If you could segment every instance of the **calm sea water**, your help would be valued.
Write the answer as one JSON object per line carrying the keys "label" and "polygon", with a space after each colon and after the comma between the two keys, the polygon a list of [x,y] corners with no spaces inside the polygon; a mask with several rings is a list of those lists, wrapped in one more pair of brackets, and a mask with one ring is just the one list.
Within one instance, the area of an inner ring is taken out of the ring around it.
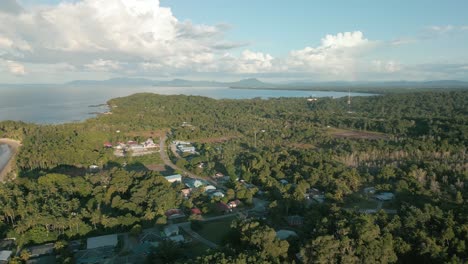
{"label": "calm sea water", "polygon": [[[114,87],[99,86],[97,87],[88,86],[84,87],[34,86],[30,87],[0,87],[0,121],[5,120],[17,120],[42,124],[52,124],[81,121],[94,116],[96,112],[105,112],[108,106],[89,107],[104,104],[111,98],[126,96],[136,93],[143,92],[149,92],[167,95],[176,95],[180,94],[189,95],[197,95],[209,97],[217,99],[246,99],[258,97],[264,98],[281,97],[343,97],[349,94],[345,92],[274,90],[254,90],[232,89],[225,87]],[[369,96],[373,94],[356,93],[352,93],[351,96]]]}
{"label": "calm sea water", "polygon": [[0,172],[2,171],[4,167],[7,163],[10,158],[11,154],[11,151],[8,145],[4,144],[0,144]]}

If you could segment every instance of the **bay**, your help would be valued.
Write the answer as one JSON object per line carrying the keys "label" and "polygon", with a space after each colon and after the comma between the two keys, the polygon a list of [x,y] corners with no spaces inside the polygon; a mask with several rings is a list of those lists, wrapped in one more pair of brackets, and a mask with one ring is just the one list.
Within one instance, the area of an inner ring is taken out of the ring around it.
{"label": "bay", "polygon": [[[171,87],[137,86],[130,87],[122,86],[82,86],[78,87],[62,86],[55,85],[49,86],[33,85],[35,86],[14,86],[10,87],[6,86],[0,87],[0,121],[7,120],[13,120],[43,124],[55,124],[82,121],[108,110],[106,103],[109,99],[126,96],[136,93],[147,92],[168,95],[196,95],[209,97],[217,99],[247,99],[259,97],[264,98],[289,97],[332,97],[336,98],[348,96],[346,92],[312,91],[280,90],[271,90],[233,89],[226,87]],[[357,93],[351,93],[351,96],[370,96],[375,94]]]}

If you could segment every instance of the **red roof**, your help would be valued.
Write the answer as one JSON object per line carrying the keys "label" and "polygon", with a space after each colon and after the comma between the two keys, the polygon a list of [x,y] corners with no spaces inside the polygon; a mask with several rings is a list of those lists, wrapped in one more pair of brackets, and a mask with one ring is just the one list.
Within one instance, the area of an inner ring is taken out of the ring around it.
{"label": "red roof", "polygon": [[181,215],[184,213],[179,209],[170,209],[166,211],[165,214],[168,217],[175,215]]}
{"label": "red roof", "polygon": [[192,208],[191,211],[191,213],[197,215],[201,215],[202,213],[200,209],[196,208]]}

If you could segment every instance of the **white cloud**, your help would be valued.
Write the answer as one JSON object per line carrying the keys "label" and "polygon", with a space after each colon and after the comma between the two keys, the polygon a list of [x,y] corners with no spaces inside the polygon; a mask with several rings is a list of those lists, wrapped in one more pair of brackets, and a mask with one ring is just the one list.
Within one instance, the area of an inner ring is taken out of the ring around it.
{"label": "white cloud", "polygon": [[274,57],[269,54],[264,53],[260,52],[253,52],[249,50],[244,50],[236,63],[236,72],[241,73],[248,73],[269,72],[274,69]]}
{"label": "white cloud", "polygon": [[392,60],[388,61],[374,60],[372,63],[374,67],[374,71],[382,73],[394,73],[399,71],[402,69],[402,65],[399,63]]}
{"label": "white cloud", "polygon": [[375,44],[375,42],[370,41],[364,37],[363,33],[359,31],[351,32],[339,33],[336,35],[328,35],[321,40],[321,45],[317,47],[307,47],[303,49],[290,52],[289,56],[287,59],[287,64],[290,70],[297,71],[322,72],[328,72],[336,75],[349,73],[353,70],[353,66],[361,53]]}
{"label": "white cloud", "polygon": [[460,33],[464,31],[468,31],[468,25],[455,26],[451,25],[433,25],[433,26],[426,27],[428,31],[437,34],[457,33]]}
{"label": "white cloud", "polygon": [[455,29],[455,27],[451,25],[446,25],[442,26],[432,26],[428,27],[429,30],[438,33],[446,33],[451,31]]}
{"label": "white cloud", "polygon": [[[213,26],[207,25],[195,25],[190,22],[181,22],[174,16],[169,8],[161,7],[158,0],[84,0],[77,2],[63,2],[55,6],[35,7],[18,15],[0,13],[0,55],[19,58],[25,61],[37,63],[55,63],[68,62],[78,66],[92,67],[97,65],[101,70],[103,61],[116,61],[131,63],[146,61],[163,64],[169,69],[173,67],[177,69],[210,62],[220,50],[239,47],[236,43],[228,42],[223,39],[224,32],[228,27],[222,24]],[[111,70],[116,70],[120,68],[109,65]],[[100,57],[102,61],[94,61]]]}
{"label": "white cloud", "polygon": [[85,67],[87,70],[94,71],[112,71],[121,69],[121,65],[120,63],[116,61],[99,59],[97,60],[95,60],[91,63],[90,64],[86,64]]}

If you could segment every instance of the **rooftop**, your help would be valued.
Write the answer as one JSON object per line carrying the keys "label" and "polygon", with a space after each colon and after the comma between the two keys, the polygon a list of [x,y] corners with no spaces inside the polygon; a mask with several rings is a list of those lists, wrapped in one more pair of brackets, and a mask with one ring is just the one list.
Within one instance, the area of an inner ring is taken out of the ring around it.
{"label": "rooftop", "polygon": [[6,261],[4,262],[8,261],[12,253],[12,251],[2,250],[4,251],[0,251],[0,261]]}
{"label": "rooftop", "polygon": [[118,241],[117,235],[115,234],[111,234],[113,235],[108,235],[96,237],[92,237],[87,239],[87,249],[91,249],[103,247],[114,247],[117,245]]}

